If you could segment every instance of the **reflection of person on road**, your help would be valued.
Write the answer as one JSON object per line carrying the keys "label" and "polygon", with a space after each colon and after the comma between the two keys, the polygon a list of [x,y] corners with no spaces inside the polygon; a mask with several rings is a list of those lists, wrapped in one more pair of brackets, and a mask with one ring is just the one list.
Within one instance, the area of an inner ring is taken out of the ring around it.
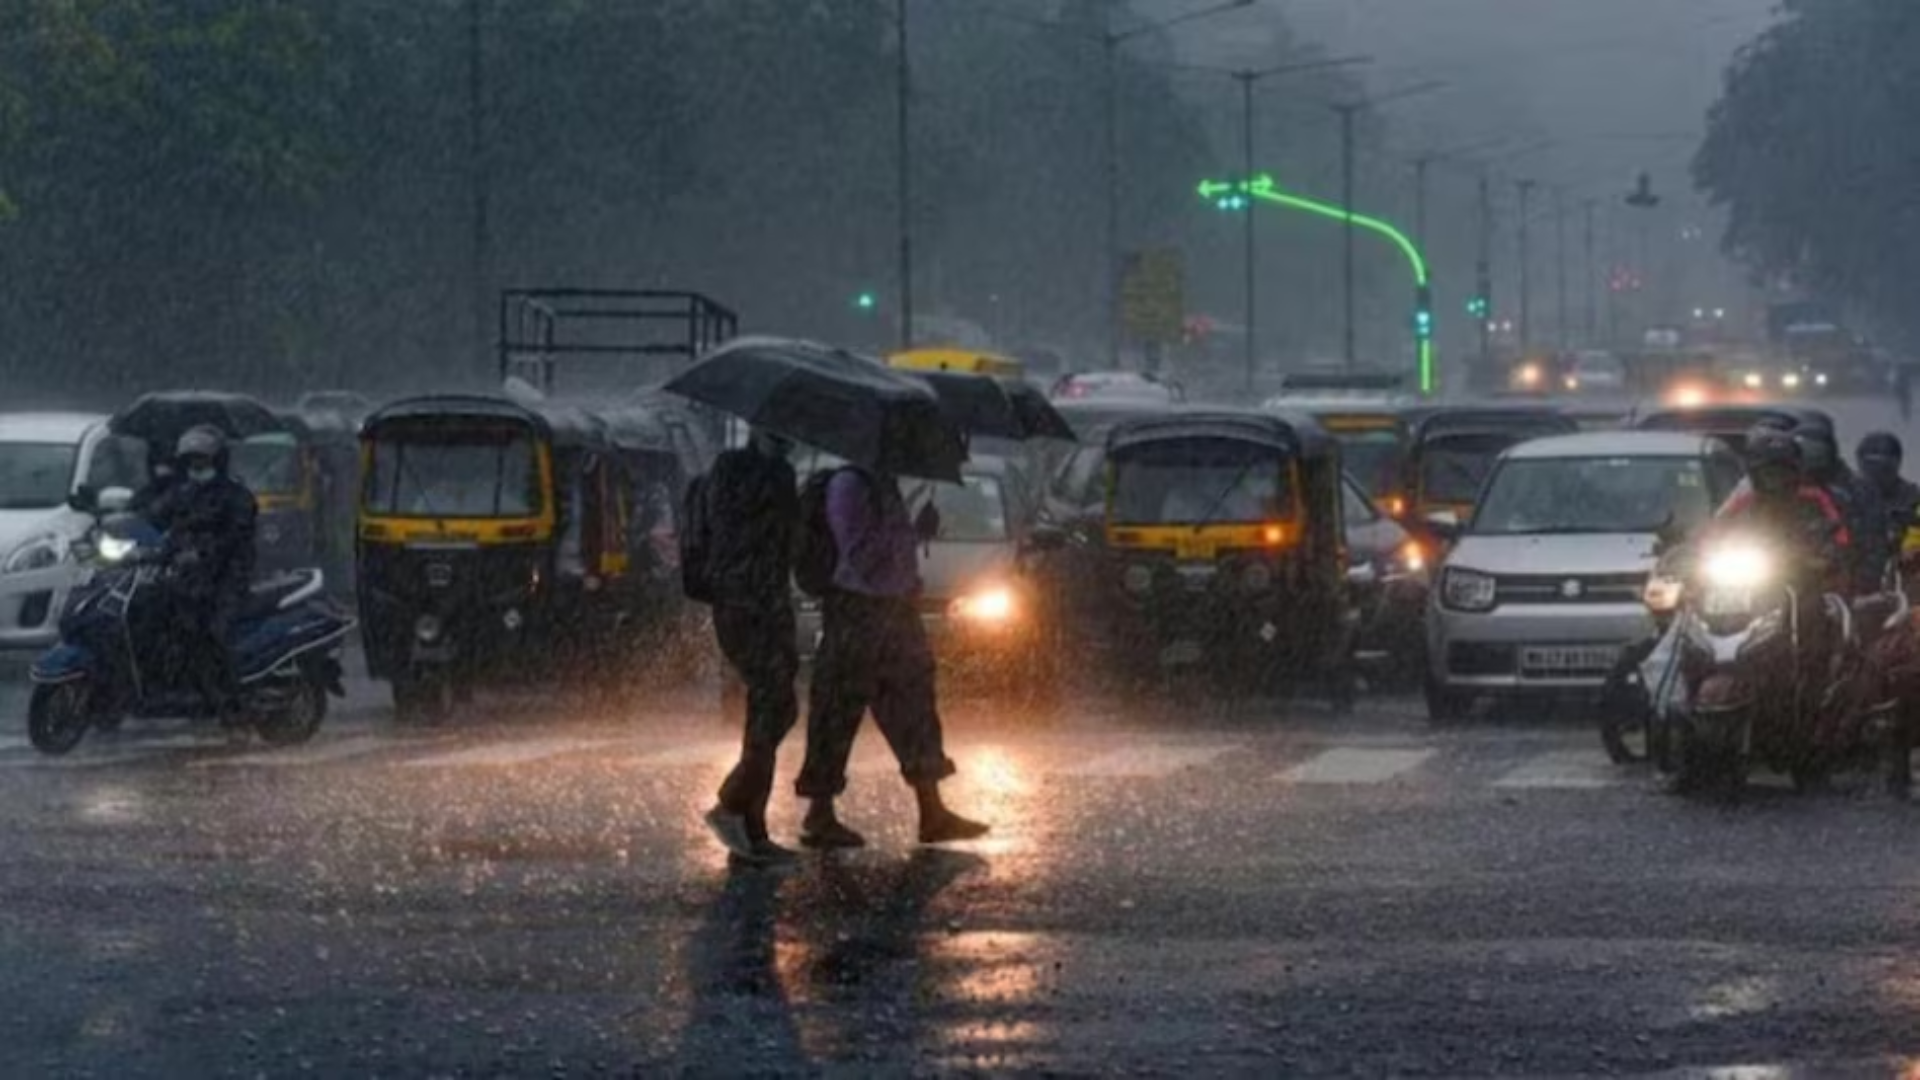
{"label": "reflection of person on road", "polygon": [[984,836],[989,827],[961,817],[943,804],[938,785],[956,770],[944,751],[942,728],[935,697],[934,661],[916,602],[922,586],[917,561],[919,543],[939,534],[938,514],[930,502],[912,520],[895,478],[850,467],[836,471],[826,489],[826,517],[838,553],[830,592],[822,600],[822,634],[809,703],[807,753],[796,791],[812,802],[803,827],[802,844],[817,848],[859,847],[865,839],[837,819],[833,800],[844,791],[847,765],[860,720],[869,707],[919,802],[921,843],[940,843]]}
{"label": "reflection of person on road", "polygon": [[798,703],[794,685],[799,665],[791,587],[792,561],[799,511],[796,473],[787,460],[791,444],[768,432],[755,430],[747,448],[726,451],[717,458],[700,494],[707,502],[695,519],[706,524],[704,579],[720,649],[747,686],[747,713],[740,759],[723,784],[706,820],[732,856],[759,861],[785,860],[792,854],[770,840],[764,818],[774,778],[778,747],[797,721]]}

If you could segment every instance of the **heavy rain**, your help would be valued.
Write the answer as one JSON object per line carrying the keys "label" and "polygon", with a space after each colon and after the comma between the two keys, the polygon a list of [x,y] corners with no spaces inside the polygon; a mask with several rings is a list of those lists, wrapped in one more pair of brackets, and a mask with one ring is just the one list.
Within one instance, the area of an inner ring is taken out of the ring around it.
{"label": "heavy rain", "polygon": [[0,815],[0,991],[6,1076],[1122,1075],[1823,1077],[1920,1075],[1920,820],[1909,799],[1920,712],[1920,487],[1905,478],[1920,330],[1910,286],[1920,8],[1888,0],[0,0]]}

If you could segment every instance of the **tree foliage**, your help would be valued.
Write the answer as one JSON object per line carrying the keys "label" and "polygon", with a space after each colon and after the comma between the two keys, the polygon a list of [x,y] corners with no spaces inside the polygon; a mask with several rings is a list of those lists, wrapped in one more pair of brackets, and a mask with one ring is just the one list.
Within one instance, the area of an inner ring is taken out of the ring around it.
{"label": "tree foliage", "polygon": [[1728,72],[1722,97],[1710,113],[1708,135],[1694,163],[1695,180],[1728,214],[1725,248],[1766,278],[1787,280],[1855,306],[1874,323],[1911,338],[1920,336],[1920,312],[1911,304],[1911,285],[1920,268],[1920,132],[1910,123],[1910,104],[1920,93],[1920,7],[1904,0],[1786,0],[1782,20],[1740,53]]}

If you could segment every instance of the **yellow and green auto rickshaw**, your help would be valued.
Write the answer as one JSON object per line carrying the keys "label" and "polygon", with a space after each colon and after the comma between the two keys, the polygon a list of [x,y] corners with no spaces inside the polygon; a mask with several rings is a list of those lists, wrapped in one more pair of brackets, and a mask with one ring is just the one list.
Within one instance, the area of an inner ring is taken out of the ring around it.
{"label": "yellow and green auto rickshaw", "polygon": [[906,370],[953,372],[967,374],[1020,378],[1026,374],[1025,365],[1018,359],[990,352],[949,347],[929,347],[894,353],[888,357],[888,365]]}
{"label": "yellow and green auto rickshaw", "polygon": [[1349,703],[1351,639],[1340,457],[1337,444],[1310,417],[1274,413],[1191,411],[1123,423],[1108,435],[1105,538],[1112,590],[1120,599],[1124,662],[1135,672],[1197,667],[1219,688],[1248,693],[1283,690],[1310,678],[1324,679],[1338,705]]}
{"label": "yellow and green auto rickshaw", "polygon": [[356,552],[359,605],[370,673],[392,684],[397,709],[405,716],[435,717],[486,679],[564,675],[597,669],[614,675],[620,665],[603,663],[631,612],[629,523],[632,493],[603,422],[580,411],[522,405],[499,397],[429,396],[391,404],[367,418],[361,433],[362,473]]}

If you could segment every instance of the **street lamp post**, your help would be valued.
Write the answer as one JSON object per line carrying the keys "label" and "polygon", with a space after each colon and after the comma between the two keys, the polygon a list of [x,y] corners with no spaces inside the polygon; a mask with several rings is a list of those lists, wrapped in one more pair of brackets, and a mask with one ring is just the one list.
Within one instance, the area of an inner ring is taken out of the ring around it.
{"label": "street lamp post", "polygon": [[1532,193],[1537,185],[1535,181],[1523,179],[1516,182],[1519,199],[1518,222],[1519,298],[1519,346],[1523,357],[1529,352],[1531,341],[1530,209]]}
{"label": "street lamp post", "polygon": [[[1240,86],[1242,102],[1242,180],[1250,180],[1254,176],[1255,140],[1255,91],[1257,83],[1269,77],[1371,63],[1371,57],[1355,56],[1280,65],[1261,70],[1243,70],[1230,73]],[[1248,391],[1254,389],[1257,366],[1256,241],[1254,215],[1248,211],[1243,218],[1243,319],[1245,326],[1244,358]]]}
{"label": "street lamp post", "polygon": [[1116,32],[1112,26],[1112,12],[1117,5],[1109,4],[1107,29],[1100,39],[1103,49],[1105,94],[1104,112],[1106,214],[1104,241],[1105,267],[1107,275],[1105,298],[1109,365],[1116,369],[1120,366],[1122,261],[1120,247],[1120,207],[1119,120],[1118,114],[1119,50],[1122,45],[1142,36],[1252,5],[1257,0],[1223,0],[1215,4],[1166,19]]}
{"label": "street lamp post", "polygon": [[471,298],[471,357],[488,356],[487,340],[488,285],[491,242],[489,172],[485,156],[483,21],[480,0],[467,0],[468,69],[467,73],[469,161],[471,192],[470,286]]}
{"label": "street lamp post", "polygon": [[1559,348],[1563,353],[1569,346],[1570,313],[1567,268],[1567,243],[1565,189],[1557,185],[1554,189],[1555,199],[1556,265],[1557,315],[1557,339]]}

